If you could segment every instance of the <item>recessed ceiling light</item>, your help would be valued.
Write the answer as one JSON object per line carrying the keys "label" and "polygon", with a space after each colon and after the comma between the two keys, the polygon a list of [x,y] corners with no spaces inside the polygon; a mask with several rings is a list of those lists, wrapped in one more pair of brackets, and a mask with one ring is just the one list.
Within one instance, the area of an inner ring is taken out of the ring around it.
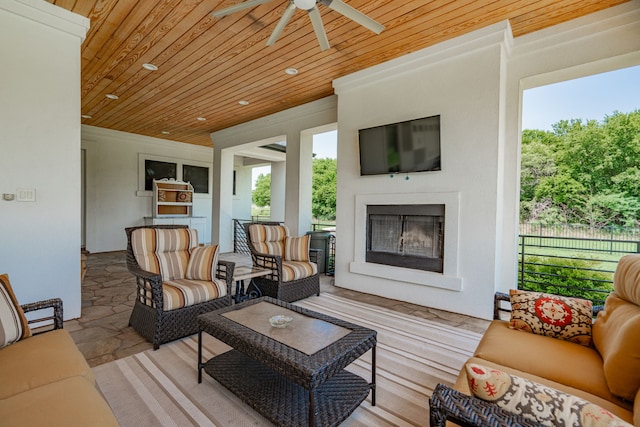
{"label": "recessed ceiling light", "polygon": [[238,102],[239,104],[244,106],[249,105],[249,101],[243,100],[241,100]]}
{"label": "recessed ceiling light", "polygon": [[81,118],[87,119],[91,119],[93,117],[90,115],[83,114],[82,116],[81,114]]}
{"label": "recessed ceiling light", "polygon": [[113,94],[107,94],[106,97],[110,99],[115,100],[119,99],[119,97],[117,95]]}
{"label": "recessed ceiling light", "polygon": [[160,132],[165,135],[169,135],[170,133],[171,132],[165,130]]}
{"label": "recessed ceiling light", "polygon": [[151,71],[157,71],[158,69],[159,68],[155,65],[150,63],[145,63],[141,66],[145,69]]}
{"label": "recessed ceiling light", "polygon": [[197,120],[200,121],[205,121],[208,120],[204,117],[197,117]]}
{"label": "recessed ceiling light", "polygon": [[285,73],[291,75],[297,75],[299,71],[295,68],[291,67],[285,69]]}

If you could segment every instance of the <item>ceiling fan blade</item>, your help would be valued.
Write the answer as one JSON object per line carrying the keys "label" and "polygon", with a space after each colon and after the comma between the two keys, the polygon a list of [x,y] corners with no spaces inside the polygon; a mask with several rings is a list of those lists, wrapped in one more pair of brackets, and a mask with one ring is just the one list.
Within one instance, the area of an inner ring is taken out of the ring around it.
{"label": "ceiling fan blade", "polygon": [[354,21],[375,33],[380,34],[384,30],[384,26],[356,9],[340,0],[321,0],[321,2],[333,10]]}
{"label": "ceiling fan blade", "polygon": [[216,11],[212,12],[212,15],[217,18],[225,16],[239,11],[257,6],[261,4],[268,2],[272,0],[247,0],[245,1],[226,8]]}
{"label": "ceiling fan blade", "polygon": [[315,33],[319,43],[322,51],[329,49],[330,45],[329,44],[321,17],[317,6],[312,7],[314,8],[307,10]]}
{"label": "ceiling fan blade", "polygon": [[288,22],[291,18],[296,10],[296,6],[291,2],[287,7],[283,13],[266,44],[268,47],[274,44],[281,34]]}

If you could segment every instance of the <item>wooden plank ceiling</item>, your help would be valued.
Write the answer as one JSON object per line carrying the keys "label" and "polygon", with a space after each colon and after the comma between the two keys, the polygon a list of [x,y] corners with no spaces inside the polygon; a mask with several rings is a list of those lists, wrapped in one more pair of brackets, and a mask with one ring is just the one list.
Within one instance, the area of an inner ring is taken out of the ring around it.
{"label": "wooden plank ceiling", "polygon": [[[379,36],[323,5],[318,5],[331,47],[321,52],[306,12],[297,10],[275,45],[268,48],[265,44],[289,0],[276,0],[220,18],[214,18],[210,12],[235,4],[241,0],[47,0],[51,3],[90,18],[91,26],[82,48],[82,114],[92,117],[81,119],[84,124],[211,147],[211,132],[264,116],[328,96],[333,93],[332,80],[500,21],[509,19],[515,37],[623,3],[628,0],[343,0],[348,4],[384,25],[385,29]],[[158,71],[148,71],[141,66],[145,63],[157,65]],[[292,76],[285,73],[287,67],[295,67],[300,73]],[[117,101],[106,98],[107,94],[118,95]],[[240,100],[248,101],[249,105],[239,105]]]}

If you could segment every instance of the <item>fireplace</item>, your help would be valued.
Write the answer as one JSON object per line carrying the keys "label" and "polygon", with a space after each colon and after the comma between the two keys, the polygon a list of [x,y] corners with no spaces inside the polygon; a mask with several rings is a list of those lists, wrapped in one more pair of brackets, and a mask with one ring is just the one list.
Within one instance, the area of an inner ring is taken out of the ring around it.
{"label": "fireplace", "polygon": [[444,256],[445,204],[425,204],[423,205],[367,205],[367,235],[365,262],[443,273]]}

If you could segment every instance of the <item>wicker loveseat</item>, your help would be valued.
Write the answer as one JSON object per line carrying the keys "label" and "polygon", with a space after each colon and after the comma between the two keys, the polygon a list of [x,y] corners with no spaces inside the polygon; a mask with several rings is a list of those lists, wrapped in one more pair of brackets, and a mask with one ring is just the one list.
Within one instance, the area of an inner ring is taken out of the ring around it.
{"label": "wicker loveseat", "polygon": [[[78,426],[115,427],[119,425],[109,406],[96,388],[92,370],[68,333],[63,329],[62,300],[58,298],[19,306],[13,294],[7,275],[3,274],[0,279],[0,423],[3,427],[44,426]],[[52,322],[52,327],[39,328],[32,334],[29,324],[43,321]],[[30,321],[26,321],[25,312],[33,312],[41,317]]]}
{"label": "wicker loveseat", "polygon": [[247,223],[245,227],[247,241],[251,254],[254,266],[272,270],[272,274],[254,279],[262,294],[288,302],[296,301],[320,293],[320,283],[317,264],[314,257],[317,253],[309,250],[310,236],[291,237],[287,226],[274,223]]}
{"label": "wicker loveseat", "polygon": [[[581,307],[573,305],[580,300],[515,291],[496,295],[494,320],[483,336],[473,356],[464,366],[453,389],[440,384],[436,388],[430,400],[431,426],[443,426],[449,421],[464,425],[490,426],[507,425],[563,425],[558,419],[549,423],[547,416],[572,416],[571,425],[633,425],[640,427],[640,255],[627,255],[620,260],[614,278],[614,291],[608,296],[591,327],[591,313],[587,316],[589,329],[578,324]],[[552,319],[543,330],[521,327],[521,321],[536,322],[534,312]],[[502,309],[510,310],[509,320],[499,320]],[[559,333],[573,333],[573,338],[567,340],[569,335],[559,338]],[[545,412],[547,405],[554,410]]]}
{"label": "wicker loveseat", "polygon": [[198,246],[197,230],[188,228],[184,225],[157,225],[125,228],[127,239],[127,265],[130,272],[136,277],[137,289],[136,299],[130,319],[130,325],[157,348],[162,344],[196,333],[198,315],[230,305],[232,301],[231,294],[234,266],[233,262],[218,260],[218,246]]}

